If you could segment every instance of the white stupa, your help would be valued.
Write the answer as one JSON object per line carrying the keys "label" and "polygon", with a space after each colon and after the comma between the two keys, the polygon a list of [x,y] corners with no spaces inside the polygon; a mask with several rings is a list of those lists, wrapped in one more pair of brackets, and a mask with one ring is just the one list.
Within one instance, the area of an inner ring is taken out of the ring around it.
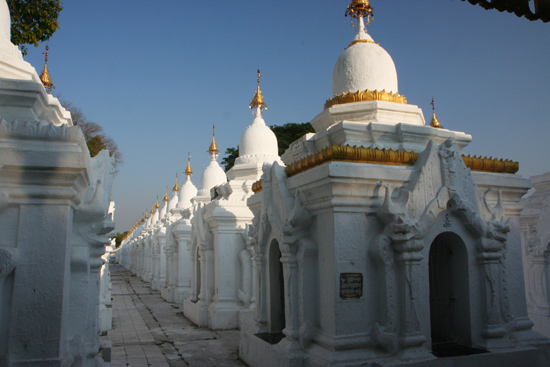
{"label": "white stupa", "polygon": [[194,184],[192,183],[191,178],[193,174],[191,167],[190,162],[191,155],[189,153],[187,167],[184,173],[185,173],[187,177],[185,182],[182,186],[179,192],[179,199],[177,205],[177,209],[186,209],[192,206],[191,200],[197,195],[198,191]]}
{"label": "white stupa", "polygon": [[179,201],[179,194],[178,196],[179,190],[179,186],[177,180],[177,173],[176,175],[176,181],[174,186],[172,190],[172,197],[169,202],[168,205],[166,216],[168,218],[174,214],[174,210],[176,209],[178,201]]}
{"label": "white stupa", "polygon": [[[22,98],[8,110],[7,109],[2,117],[7,121],[17,120],[40,121],[46,123],[52,123],[57,126],[64,124],[71,126],[73,125],[70,113],[62,107],[58,99],[49,94],[44,87],[43,83],[36,71],[34,67],[24,60],[18,47],[11,43],[10,18],[9,8],[6,1],[0,0],[0,78],[4,79],[18,81],[16,84],[10,84],[9,89],[16,89],[18,94]],[[5,96],[1,92],[0,95]]]}
{"label": "white stupa", "polygon": [[[367,32],[364,17],[349,13],[356,21],[356,33],[348,46],[339,57],[334,68],[332,78],[332,97],[327,100],[324,106],[324,110],[310,121],[317,133],[330,129],[330,134],[308,134],[292,145],[280,158],[287,164],[334,144],[338,145],[363,146],[367,148],[383,148],[397,150],[405,150],[419,153],[424,150],[428,141],[432,140],[439,145],[450,137],[461,150],[471,142],[471,135],[462,132],[443,129],[439,124],[431,126],[426,124],[422,110],[417,105],[409,104],[405,96],[398,94],[398,80],[395,65],[391,57]],[[368,1],[352,1],[353,6],[367,7]],[[368,25],[372,13],[366,17]]]}
{"label": "white stupa", "polygon": [[340,56],[334,68],[332,80],[332,91],[334,96],[339,96],[344,93],[364,91],[377,91],[397,94],[398,90],[397,72],[393,61],[390,55],[379,44],[375,43],[371,36],[368,34],[362,17],[359,16],[356,34],[351,43]]}
{"label": "white stupa", "polygon": [[211,197],[210,194],[210,190],[214,187],[222,184],[227,182],[226,174],[217,162],[217,158],[219,154],[219,151],[216,144],[214,135],[215,129],[215,125],[213,128],[213,135],[212,142],[207,152],[209,153],[210,157],[210,163],[205,169],[201,178],[201,185],[196,197],[195,196],[195,200],[206,202],[210,201]]}
{"label": "white stupa", "polygon": [[422,111],[398,94],[395,67],[391,58],[365,31],[363,20],[371,18],[373,9],[368,0],[351,0],[345,14],[357,19],[357,34],[335,64],[333,76],[333,98],[328,100],[323,111],[311,121],[316,131],[292,143],[283,157],[287,167],[275,163],[265,171],[247,203],[253,214],[251,234],[256,262],[256,312],[252,315],[240,314],[240,358],[251,367],[290,366],[319,367],[350,366],[453,366],[510,365],[548,366],[550,341],[531,330],[533,324],[527,316],[522,278],[519,221],[520,198],[530,187],[528,180],[514,174],[520,166],[516,162],[463,155],[461,150],[472,138],[467,134],[442,128],[433,112],[432,125],[426,125]]}
{"label": "white stupa", "polygon": [[274,133],[266,124],[262,115],[264,109],[267,109],[260,87],[260,78],[262,75],[258,68],[257,89],[249,106],[252,110],[255,116],[252,122],[246,129],[240,138],[239,147],[239,156],[235,161],[235,165],[228,171],[227,175],[229,180],[237,178],[244,180],[249,179],[258,180],[262,173],[262,167],[264,163],[281,162],[278,153],[278,148],[277,139]]}

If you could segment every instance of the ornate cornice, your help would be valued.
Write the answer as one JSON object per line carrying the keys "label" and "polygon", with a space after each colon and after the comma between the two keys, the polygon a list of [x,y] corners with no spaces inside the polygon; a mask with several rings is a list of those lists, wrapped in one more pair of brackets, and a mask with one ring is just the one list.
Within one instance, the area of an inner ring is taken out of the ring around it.
{"label": "ornate cornice", "polygon": [[38,121],[22,121],[14,120],[9,122],[4,119],[0,119],[0,137],[5,138],[30,139],[50,140],[82,143],[85,144],[84,138],[79,127],[73,126],[71,127],[65,124],[57,126],[52,123],[46,123]]}
{"label": "ornate cornice", "polygon": [[[366,163],[390,165],[414,165],[419,155],[418,153],[400,150],[369,148],[345,145],[332,145],[294,162],[286,167],[285,171],[288,177],[290,177],[330,161],[343,161],[357,163]],[[466,155],[462,155],[465,165],[472,170],[477,171],[514,174],[519,170],[519,163],[514,161],[491,158]],[[261,181],[253,183],[253,190],[255,193],[261,191]],[[255,187],[259,191],[254,191]]]}
{"label": "ornate cornice", "polygon": [[519,162],[494,158],[480,157],[468,155],[461,155],[467,167],[474,171],[482,171],[487,172],[502,173],[515,174],[519,169]]}
{"label": "ornate cornice", "polygon": [[389,93],[384,90],[380,91],[376,90],[372,91],[368,90],[353,92],[343,93],[340,95],[336,95],[332,98],[329,98],[324,105],[324,110],[338,104],[343,104],[357,102],[377,100],[384,101],[399,103],[403,104],[407,104],[407,100],[404,96],[397,93]]}

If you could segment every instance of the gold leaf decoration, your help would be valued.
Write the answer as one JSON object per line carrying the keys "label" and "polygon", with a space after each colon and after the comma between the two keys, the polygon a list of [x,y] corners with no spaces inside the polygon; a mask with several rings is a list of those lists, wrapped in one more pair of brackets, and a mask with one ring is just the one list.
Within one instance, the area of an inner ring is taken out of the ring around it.
{"label": "gold leaf decoration", "polygon": [[254,193],[258,193],[258,192],[262,191],[263,187],[263,181],[260,179],[252,184],[252,190]]}
{"label": "gold leaf decoration", "polygon": [[[285,171],[288,177],[293,176],[330,161],[343,161],[357,163],[365,163],[391,165],[414,165],[419,155],[418,153],[401,150],[370,148],[366,148],[362,146],[338,145],[332,145],[313,153],[298,160],[286,167]],[[519,163],[515,161],[492,158],[462,155],[465,165],[472,170],[477,171],[514,174],[519,170]],[[259,187],[258,191],[261,191],[261,181],[257,181],[253,186],[252,190]]]}
{"label": "gold leaf decoration", "polygon": [[380,91],[376,90],[372,91],[368,90],[362,91],[344,93],[340,95],[336,95],[332,98],[329,98],[324,105],[324,110],[338,104],[344,104],[356,102],[379,100],[404,104],[408,104],[405,96],[394,93],[389,93],[384,90]]}

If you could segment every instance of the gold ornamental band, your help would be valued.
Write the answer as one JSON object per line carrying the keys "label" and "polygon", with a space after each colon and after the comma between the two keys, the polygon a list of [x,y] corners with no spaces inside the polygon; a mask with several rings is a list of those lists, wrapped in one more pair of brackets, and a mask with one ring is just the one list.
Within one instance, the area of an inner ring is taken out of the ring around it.
{"label": "gold ornamental band", "polygon": [[[372,148],[366,148],[361,146],[337,145],[332,145],[294,162],[284,169],[288,178],[330,161],[342,161],[356,163],[365,163],[389,165],[414,165],[418,158],[418,153],[399,150]],[[519,163],[514,161],[494,158],[480,157],[468,155],[462,155],[462,159],[467,167],[474,171],[514,174],[519,170]],[[255,193],[262,191],[262,180],[258,180],[252,186],[252,191]]]}
{"label": "gold ornamental band", "polygon": [[335,105],[340,104],[344,104],[356,102],[379,100],[404,104],[408,104],[405,96],[394,93],[389,93],[384,90],[380,91],[375,90],[375,91],[366,90],[364,91],[350,92],[341,94],[327,100],[324,106],[324,109],[327,109]]}

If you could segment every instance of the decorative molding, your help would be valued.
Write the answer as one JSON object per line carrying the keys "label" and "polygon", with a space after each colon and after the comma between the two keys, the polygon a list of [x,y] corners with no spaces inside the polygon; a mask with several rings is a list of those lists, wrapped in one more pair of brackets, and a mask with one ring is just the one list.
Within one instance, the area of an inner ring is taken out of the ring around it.
{"label": "decorative molding", "polygon": [[[285,171],[288,177],[290,177],[330,161],[343,161],[357,163],[367,163],[391,165],[413,165],[419,157],[418,153],[401,150],[396,151],[391,149],[367,148],[362,146],[338,145],[332,145],[308,155],[286,167]],[[519,169],[519,163],[513,161],[494,158],[481,157],[466,155],[462,155],[462,159],[467,167],[474,171],[515,174]],[[256,182],[253,186],[254,193],[261,191],[261,185]],[[254,186],[258,190],[254,192]]]}
{"label": "decorative molding", "polygon": [[369,101],[377,100],[404,104],[408,104],[405,96],[390,92],[386,92],[385,90],[380,91],[376,90],[371,92],[369,89],[362,91],[342,93],[341,95],[336,95],[332,98],[330,98],[325,102],[324,109],[327,109],[335,105],[340,104],[344,104],[356,102]]}
{"label": "decorative molding", "polygon": [[388,150],[387,149],[369,148],[345,145],[336,145],[334,144],[330,146],[313,153],[287,166],[285,170],[288,177],[290,177],[315,167],[329,161],[345,161],[357,163],[371,163],[393,165],[413,165],[418,157],[418,153],[413,152]]}
{"label": "decorative molding", "polygon": [[519,169],[519,162],[494,158],[480,157],[468,155],[461,155],[467,167],[474,171],[479,171],[500,173],[504,173],[515,174]]}
{"label": "decorative molding", "polygon": [[84,138],[79,127],[75,126],[69,126],[65,124],[57,126],[52,123],[46,123],[39,121],[23,121],[13,120],[11,123],[2,118],[0,121],[0,138],[36,139],[62,141],[77,142],[84,142]]}

